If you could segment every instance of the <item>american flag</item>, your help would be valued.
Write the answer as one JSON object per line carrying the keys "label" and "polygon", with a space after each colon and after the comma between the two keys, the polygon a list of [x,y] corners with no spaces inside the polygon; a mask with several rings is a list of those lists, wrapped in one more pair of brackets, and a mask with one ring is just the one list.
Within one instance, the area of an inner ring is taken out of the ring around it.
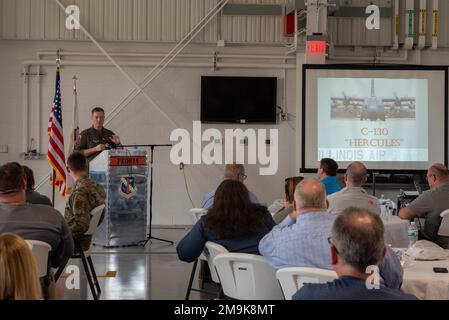
{"label": "american flag", "polygon": [[62,119],[61,97],[60,82],[60,68],[58,64],[56,74],[55,96],[51,111],[48,128],[49,142],[49,146],[47,156],[48,161],[55,171],[56,175],[55,185],[58,186],[59,191],[62,196],[65,196],[66,190],[66,165],[64,149],[63,124]]}

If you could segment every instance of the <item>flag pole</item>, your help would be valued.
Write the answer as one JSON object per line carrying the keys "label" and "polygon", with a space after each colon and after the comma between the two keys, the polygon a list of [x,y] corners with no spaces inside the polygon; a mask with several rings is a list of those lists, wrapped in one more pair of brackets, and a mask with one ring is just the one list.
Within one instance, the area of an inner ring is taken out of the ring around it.
{"label": "flag pole", "polygon": [[73,79],[74,83],[74,92],[73,92],[76,97],[77,93],[77,81],[78,79],[76,75],[74,75],[72,79]]}
{"label": "flag pole", "polygon": [[[68,155],[69,157],[72,152],[74,152],[75,145],[76,145],[79,133],[77,129],[78,127],[78,120],[77,116],[78,112],[77,107],[77,82],[78,78],[77,78],[76,74],[72,77],[73,83],[73,102],[74,108],[73,106],[72,121],[72,129],[70,135],[69,147],[68,151]],[[67,179],[67,187],[66,194],[71,194],[72,190],[73,190],[74,184],[73,178],[71,178],[68,174]]]}
{"label": "flag pole", "polygon": [[56,176],[56,172],[53,168],[52,179],[52,205],[54,209],[55,206],[55,184]]}
{"label": "flag pole", "polygon": [[[55,201],[56,177],[56,172],[54,168],[53,167],[52,180],[52,204],[54,208],[55,206]],[[60,60],[61,62],[60,55],[60,50],[58,49],[56,53],[56,63],[57,69],[59,72],[60,64]]]}

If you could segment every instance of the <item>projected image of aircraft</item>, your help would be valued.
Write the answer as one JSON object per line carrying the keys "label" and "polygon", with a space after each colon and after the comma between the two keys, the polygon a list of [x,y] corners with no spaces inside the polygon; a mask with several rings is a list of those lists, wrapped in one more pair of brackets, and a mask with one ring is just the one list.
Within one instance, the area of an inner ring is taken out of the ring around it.
{"label": "projected image of aircraft", "polygon": [[365,101],[361,98],[353,97],[349,97],[344,93],[346,92],[342,92],[343,96],[342,98],[336,98],[332,97],[331,99],[333,107],[344,111],[348,111],[357,110],[363,105],[363,101]]}
{"label": "projected image of aircraft", "polygon": [[371,79],[371,93],[369,97],[348,97],[343,91],[343,97],[331,97],[331,118],[334,119],[342,118],[351,119],[358,118],[363,121],[365,120],[376,121],[378,120],[383,121],[396,118],[405,119],[415,119],[415,98],[400,97],[394,92],[394,98],[385,98],[377,97],[375,91],[375,80]]}

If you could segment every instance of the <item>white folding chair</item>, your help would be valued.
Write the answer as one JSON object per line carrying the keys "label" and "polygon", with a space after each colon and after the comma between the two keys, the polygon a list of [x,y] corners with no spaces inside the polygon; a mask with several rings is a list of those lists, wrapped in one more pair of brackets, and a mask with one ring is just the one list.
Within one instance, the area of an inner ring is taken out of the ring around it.
{"label": "white folding chair", "polygon": [[[71,259],[81,259],[83,264],[83,265],[91,292],[94,300],[98,300],[98,299],[101,294],[101,290],[95,270],[91,257],[91,245],[87,251],[83,251],[80,246],[79,242],[75,241],[75,251],[74,255],[72,255]],[[93,209],[90,213],[91,217],[88,230],[83,235],[88,235],[93,237],[98,227],[105,205],[103,204]],[[58,269],[58,271],[55,277],[56,281],[57,281],[65,268],[65,266],[63,266]]]}
{"label": "white folding chair", "polygon": [[292,300],[292,296],[306,283],[325,283],[331,281],[338,278],[337,274],[334,271],[316,268],[293,267],[289,268],[280,269],[276,272],[276,276],[279,282],[283,292],[285,300]]}
{"label": "white folding chair", "polygon": [[195,262],[191,274],[185,300],[189,299],[191,291],[203,292],[213,294],[213,292],[203,290],[203,288],[199,289],[192,288],[193,282],[198,261],[199,260],[207,262],[210,270],[211,277],[213,282],[220,285],[219,290],[218,297],[221,293],[221,287],[219,278],[216,271],[213,263],[213,259],[219,254],[224,253],[228,253],[228,250],[224,247],[214,242],[208,241],[205,245],[203,252],[199,258]]}
{"label": "white folding chair", "polygon": [[218,276],[217,272],[215,268],[214,261],[215,257],[219,255],[220,254],[229,253],[229,252],[226,248],[219,244],[209,241],[205,243],[205,248],[203,252],[203,253],[207,260],[209,268],[210,268],[211,276],[212,279],[215,283],[220,284],[220,280]]}
{"label": "white folding chair", "polygon": [[47,300],[48,296],[48,291],[50,283],[50,257],[51,247],[48,243],[36,240],[25,240],[28,244],[35,260],[37,276],[40,278],[44,278],[44,289],[43,287],[44,296]]}
{"label": "white folding chair", "polygon": [[198,222],[202,216],[206,214],[207,213],[207,209],[201,208],[193,208],[189,210],[188,213],[190,216],[193,223],[194,224]]}
{"label": "white folding chair", "polygon": [[214,265],[217,271],[225,296],[233,299],[246,300],[283,300],[283,294],[275,275],[275,269],[272,268],[264,257],[252,254],[238,253],[224,253],[216,256],[214,260]]}
{"label": "white folding chair", "polygon": [[440,214],[441,219],[442,218],[440,226],[438,232],[438,236],[447,237],[449,237],[449,209],[445,210]]}

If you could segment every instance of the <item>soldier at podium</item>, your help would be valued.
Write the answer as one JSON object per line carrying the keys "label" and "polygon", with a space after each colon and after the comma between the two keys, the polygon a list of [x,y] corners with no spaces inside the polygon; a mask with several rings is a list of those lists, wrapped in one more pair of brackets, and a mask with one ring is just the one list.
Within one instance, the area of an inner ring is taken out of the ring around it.
{"label": "soldier at podium", "polygon": [[92,117],[92,127],[81,132],[78,142],[75,146],[73,150],[83,153],[89,162],[93,159],[104,150],[120,148],[122,147],[119,137],[113,132],[103,127],[104,122],[105,118],[105,113],[102,108],[96,107],[91,111]]}

